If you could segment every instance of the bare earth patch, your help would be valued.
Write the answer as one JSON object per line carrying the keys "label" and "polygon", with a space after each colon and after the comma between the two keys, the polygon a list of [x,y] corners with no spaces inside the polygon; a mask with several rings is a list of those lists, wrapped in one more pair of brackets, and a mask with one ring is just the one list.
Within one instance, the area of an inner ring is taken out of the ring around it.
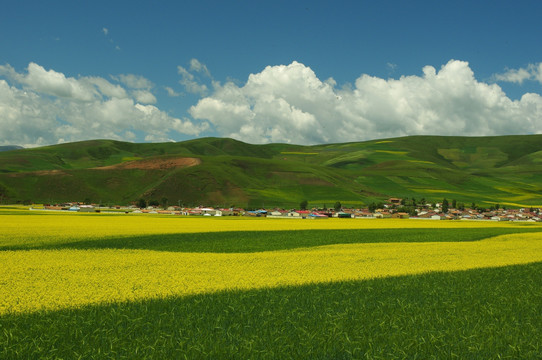
{"label": "bare earth patch", "polygon": [[93,168],[99,170],[124,169],[131,169],[154,170],[161,170],[182,167],[188,167],[195,166],[201,164],[201,159],[197,158],[188,158],[185,157],[181,158],[176,158],[154,159],[143,160],[129,161],[118,164],[107,166]]}
{"label": "bare earth patch", "polygon": [[24,172],[18,173],[8,174],[9,177],[22,177],[31,174],[39,176],[59,175],[64,176],[72,176],[63,170],[40,170],[38,171]]}

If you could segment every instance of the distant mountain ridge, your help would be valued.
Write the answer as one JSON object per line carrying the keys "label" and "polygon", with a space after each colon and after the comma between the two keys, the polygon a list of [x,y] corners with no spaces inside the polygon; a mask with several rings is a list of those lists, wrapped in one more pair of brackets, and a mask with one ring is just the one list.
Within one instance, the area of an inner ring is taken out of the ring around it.
{"label": "distant mountain ridge", "polygon": [[0,152],[7,151],[15,150],[24,149],[24,147],[16,145],[10,145],[6,146],[0,146]]}
{"label": "distant mountain ridge", "polygon": [[286,144],[253,145],[227,138],[204,138],[174,143],[132,143],[109,140],[93,140],[0,153],[0,202],[39,202],[88,201],[106,204],[126,204],[142,198],[177,205],[239,206],[252,208],[265,207],[297,207],[301,201],[307,200],[310,206],[332,206],[337,200],[346,205],[359,206],[392,197],[424,199],[428,201],[439,201],[445,198],[459,201],[514,206],[542,206],[542,135],[519,135],[513,136],[477,137],[414,136],[359,142],[306,146]]}

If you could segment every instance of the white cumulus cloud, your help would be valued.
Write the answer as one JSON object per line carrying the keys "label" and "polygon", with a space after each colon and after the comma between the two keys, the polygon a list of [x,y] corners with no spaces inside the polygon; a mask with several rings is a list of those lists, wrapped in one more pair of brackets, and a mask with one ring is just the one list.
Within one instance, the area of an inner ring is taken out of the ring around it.
{"label": "white cumulus cloud", "polygon": [[181,77],[181,81],[180,79],[179,82],[185,89],[188,93],[197,94],[202,96],[206,95],[208,91],[208,87],[199,79],[193,73],[202,74],[206,78],[211,78],[211,74],[205,64],[201,63],[198,59],[193,58],[190,62],[190,67],[187,69],[180,65],[177,67],[178,73]]}
{"label": "white cumulus cloud", "polygon": [[202,63],[197,59],[193,58],[190,62],[190,70],[193,71],[204,74],[207,77],[211,77],[211,75],[206,65]]}
{"label": "white cumulus cloud", "polygon": [[196,119],[209,120],[221,135],[255,143],[280,142],[308,144],[351,141],[421,134],[434,135],[492,135],[542,133],[542,97],[537,94],[526,94],[519,100],[510,100],[498,85],[477,81],[467,62],[452,59],[438,70],[431,66],[424,67],[422,76],[404,76],[398,79],[384,79],[362,74],[351,88],[337,88],[334,79],[320,80],[310,68],[296,61],[288,65],[268,66],[262,72],[250,75],[246,83],[240,87],[229,81],[223,85],[216,83],[212,93],[190,108],[190,114]]}
{"label": "white cumulus cloud", "polygon": [[70,98],[74,100],[90,101],[96,98],[97,94],[96,90],[90,85],[72,78],[67,78],[64,74],[51,70],[46,70],[41,66],[32,62],[28,66],[26,74],[17,73],[10,65],[0,66],[0,75],[4,74],[28,88],[44,94],[50,95],[63,98]]}
{"label": "white cumulus cloud", "polygon": [[188,119],[180,119],[173,117],[151,104],[156,103],[156,98],[150,91],[153,85],[149,80],[137,75],[119,75],[111,78],[121,83],[116,84],[100,77],[68,77],[54,70],[46,70],[38,64],[30,63],[26,72],[18,72],[10,65],[0,65],[0,145],[16,144],[28,147],[89,139],[102,138],[136,141],[148,140],[157,141],[166,141],[180,134],[185,134],[195,136],[209,127],[205,122],[194,123]]}
{"label": "white cumulus cloud", "polygon": [[135,90],[132,92],[137,102],[138,102],[146,104],[152,104],[156,103],[157,99],[156,98],[150,91],[144,90]]}
{"label": "white cumulus cloud", "polygon": [[137,89],[144,89],[149,90],[155,85],[151,81],[142,76],[131,74],[121,74],[117,76],[112,76],[113,79],[119,81],[125,85],[130,88]]}
{"label": "white cumulus cloud", "polygon": [[166,86],[164,88],[167,92],[169,97],[178,97],[182,95],[178,93],[172,88],[167,86]]}
{"label": "white cumulus cloud", "polygon": [[537,64],[529,64],[526,68],[512,69],[508,69],[504,73],[500,74],[495,74],[494,79],[498,81],[509,82],[521,84],[525,81],[528,80],[536,81],[542,84],[542,62]]}

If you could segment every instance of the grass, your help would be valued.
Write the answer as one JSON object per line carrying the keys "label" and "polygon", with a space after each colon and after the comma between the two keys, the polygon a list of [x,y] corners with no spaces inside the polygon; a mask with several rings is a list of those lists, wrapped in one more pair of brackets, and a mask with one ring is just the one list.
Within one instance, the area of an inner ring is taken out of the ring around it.
{"label": "grass", "polygon": [[542,355],[542,320],[539,314],[539,305],[542,301],[542,263],[527,265],[369,280],[245,291],[228,291],[210,295],[202,295],[87,307],[81,309],[19,315],[0,315],[0,357],[6,359],[16,358],[161,359],[168,358],[337,359],[415,359],[468,359],[539,359]]}

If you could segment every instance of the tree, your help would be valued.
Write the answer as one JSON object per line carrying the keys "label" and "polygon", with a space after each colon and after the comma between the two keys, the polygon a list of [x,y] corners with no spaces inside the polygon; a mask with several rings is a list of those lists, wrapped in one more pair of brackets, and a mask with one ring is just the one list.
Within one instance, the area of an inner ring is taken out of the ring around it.
{"label": "tree", "polygon": [[337,212],[341,211],[342,209],[342,204],[338,201],[337,201],[334,206],[334,210]]}
{"label": "tree", "polygon": [[306,200],[302,200],[304,201],[301,201],[300,205],[298,206],[300,206],[300,210],[307,210],[308,205],[308,201]]}
{"label": "tree", "polygon": [[369,212],[374,213],[376,210],[378,208],[376,203],[374,202],[372,202],[372,203],[368,205],[368,208]]}
{"label": "tree", "polygon": [[137,202],[137,207],[140,208],[146,208],[147,206],[146,200],[142,198],[140,198]]}
{"label": "tree", "polygon": [[452,208],[456,209],[457,207],[457,203],[455,199],[453,199],[452,202]]}
{"label": "tree", "polygon": [[162,205],[162,206],[165,210],[168,206],[168,198],[166,197],[162,197],[161,201]]}
{"label": "tree", "polygon": [[442,211],[443,213],[447,213],[449,208],[449,203],[447,199],[445,198],[444,197],[442,204]]}

